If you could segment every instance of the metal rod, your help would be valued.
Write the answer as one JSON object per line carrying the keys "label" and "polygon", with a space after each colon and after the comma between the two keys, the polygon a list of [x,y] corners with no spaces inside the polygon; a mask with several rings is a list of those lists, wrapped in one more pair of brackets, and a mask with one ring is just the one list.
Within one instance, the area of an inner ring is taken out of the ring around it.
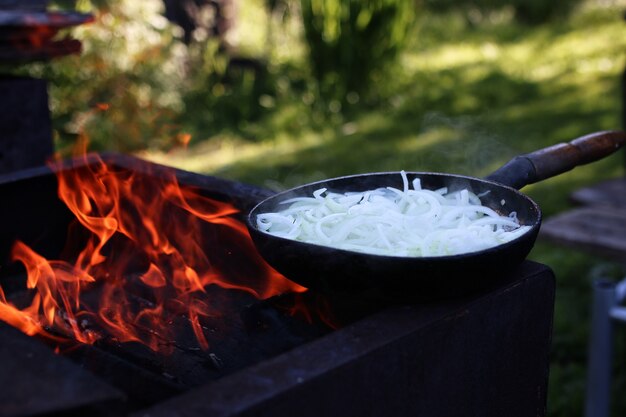
{"label": "metal rod", "polygon": [[611,309],[610,314],[611,318],[617,321],[626,322],[626,307],[620,305],[626,298],[626,278],[619,282],[615,286],[615,304],[616,306]]}
{"label": "metal rod", "polygon": [[626,307],[614,307],[616,308],[611,309],[610,315],[612,319],[623,322],[626,322]]}
{"label": "metal rod", "polygon": [[613,342],[613,325],[611,317],[611,310],[616,306],[617,300],[615,282],[599,279],[593,283],[593,299],[590,336],[585,413],[585,417],[609,417]]}

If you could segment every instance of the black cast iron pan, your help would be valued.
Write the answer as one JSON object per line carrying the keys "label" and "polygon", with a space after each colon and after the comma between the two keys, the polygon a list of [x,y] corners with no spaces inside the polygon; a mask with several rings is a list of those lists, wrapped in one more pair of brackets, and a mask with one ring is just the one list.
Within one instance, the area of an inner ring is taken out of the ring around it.
{"label": "black cast iron pan", "polygon": [[486,287],[507,276],[507,272],[514,268],[524,260],[534,245],[541,223],[541,210],[535,202],[517,190],[524,186],[563,173],[577,166],[593,162],[614,152],[626,143],[626,133],[618,130],[595,133],[564,143],[516,157],[484,179],[452,174],[420,172],[406,172],[410,180],[419,176],[423,188],[436,189],[446,186],[451,191],[466,188],[480,196],[483,204],[506,216],[514,210],[521,224],[532,226],[529,231],[512,241],[486,250],[452,256],[432,257],[399,257],[365,254],[281,238],[259,230],[256,226],[256,218],[259,213],[281,211],[280,202],[298,196],[311,196],[314,191],[323,187],[333,192],[362,191],[390,186],[402,189],[402,180],[399,172],[362,174],[325,180],[297,187],[274,195],[264,200],[252,209],[247,218],[247,225],[257,249],[270,265],[288,278],[308,288],[330,294],[355,294],[374,291],[389,294],[408,295],[412,298],[433,299],[464,295]]}

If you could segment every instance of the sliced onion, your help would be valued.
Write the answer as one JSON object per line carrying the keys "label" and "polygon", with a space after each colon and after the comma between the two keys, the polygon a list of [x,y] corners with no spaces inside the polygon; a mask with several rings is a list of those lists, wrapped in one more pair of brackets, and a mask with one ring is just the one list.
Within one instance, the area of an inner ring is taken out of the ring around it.
{"label": "sliced onion", "polygon": [[418,178],[409,183],[406,173],[402,171],[403,190],[390,187],[359,192],[333,193],[324,188],[316,190],[311,197],[298,197],[281,202],[288,207],[278,212],[264,213],[257,215],[257,227],[264,232],[289,239],[354,251],[381,255],[410,257],[431,256],[445,256],[478,251],[499,245],[515,239],[528,231],[531,227],[520,225],[515,212],[504,216],[481,204],[480,197],[466,189],[448,193],[447,188],[432,190],[423,189]]}

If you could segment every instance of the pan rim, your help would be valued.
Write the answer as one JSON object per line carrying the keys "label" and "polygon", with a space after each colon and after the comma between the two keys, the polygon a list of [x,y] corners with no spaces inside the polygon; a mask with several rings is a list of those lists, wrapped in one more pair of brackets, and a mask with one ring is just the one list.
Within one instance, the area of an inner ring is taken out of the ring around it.
{"label": "pan rim", "polygon": [[[515,188],[490,180],[465,175],[436,172],[416,171],[381,171],[349,175],[325,179],[304,184],[282,191],[265,198],[256,204],[248,213],[246,217],[246,225],[250,230],[284,243],[309,246],[351,256],[366,256],[372,259],[378,259],[389,262],[393,261],[398,262],[416,261],[433,262],[442,262],[463,259],[510,248],[529,235],[536,232],[542,221],[542,213],[538,204],[528,196]],[[259,229],[256,224],[257,211],[263,205],[275,200],[279,204],[281,196],[296,193],[300,190],[317,186],[321,186],[327,183],[364,177],[400,175],[404,172],[407,176],[417,176],[421,175],[446,177],[479,182],[514,193],[528,202],[530,207],[536,214],[533,224],[524,224],[531,227],[527,232],[508,242],[495,246],[476,251],[462,253],[453,255],[433,256],[402,256],[384,255],[348,250],[326,245],[302,241],[280,237]]]}

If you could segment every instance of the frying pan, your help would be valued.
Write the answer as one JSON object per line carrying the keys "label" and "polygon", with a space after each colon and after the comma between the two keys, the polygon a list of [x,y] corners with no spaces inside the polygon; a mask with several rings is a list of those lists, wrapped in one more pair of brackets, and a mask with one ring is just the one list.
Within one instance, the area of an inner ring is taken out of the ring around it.
{"label": "frying pan", "polygon": [[325,188],[330,192],[364,191],[388,186],[403,189],[400,172],[373,173],[348,176],[320,181],[300,186],[271,196],[262,201],[249,212],[246,221],[252,238],[259,252],[271,266],[291,280],[308,288],[330,294],[355,294],[372,291],[424,299],[434,299],[464,295],[494,284],[524,260],[532,248],[538,235],[542,217],[540,208],[532,199],[518,191],[521,187],[560,174],[578,166],[598,160],[616,151],[626,143],[626,133],[621,131],[605,131],[591,134],[514,158],[484,179],[452,174],[421,172],[407,172],[409,183],[418,176],[424,189],[448,188],[449,192],[465,188],[481,196],[482,204],[504,215],[515,211],[520,224],[531,226],[530,230],[510,242],[480,251],[450,256],[426,257],[400,257],[368,254],[297,241],[275,236],[258,229],[256,219],[259,213],[280,211],[286,207],[281,202],[294,197],[311,196],[316,189]]}

